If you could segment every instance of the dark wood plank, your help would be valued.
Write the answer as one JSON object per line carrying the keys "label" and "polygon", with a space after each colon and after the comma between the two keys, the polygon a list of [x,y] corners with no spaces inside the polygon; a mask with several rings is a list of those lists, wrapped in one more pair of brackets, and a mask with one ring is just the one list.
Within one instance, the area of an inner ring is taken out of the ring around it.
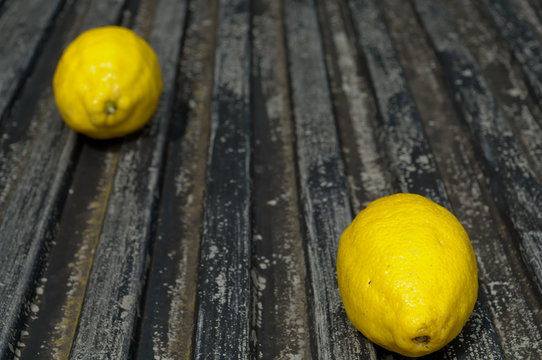
{"label": "dark wood plank", "polygon": [[[533,348],[532,344],[541,343],[542,318],[536,313],[541,303],[532,301],[536,298],[529,280],[529,275],[513,248],[510,234],[499,230],[507,228],[495,214],[495,209],[485,182],[477,179],[485,179],[478,166],[466,128],[454,108],[452,100],[442,78],[437,59],[418,22],[410,3],[385,0],[381,4],[410,88],[417,105],[429,142],[455,214],[467,230],[476,253],[479,266],[480,287],[484,293],[493,323],[506,358],[542,357],[541,349]],[[490,45],[496,44],[473,31],[470,35]],[[481,25],[482,21],[472,17],[471,22]],[[465,6],[464,11],[472,15],[473,9]],[[457,7],[462,7],[464,3],[454,0]]]}
{"label": "dark wood plank", "polygon": [[40,275],[32,302],[39,305],[39,311],[31,313],[26,319],[23,330],[17,342],[20,358],[39,359],[68,359],[73,340],[75,336],[79,315],[83,301],[94,254],[98,241],[118,160],[118,151],[120,143],[89,141],[83,141],[81,152],[73,172],[73,179],[62,211],[58,219],[58,229],[55,233],[54,240],[48,247],[43,271]]}
{"label": "dark wood plank", "polygon": [[[29,79],[27,86],[21,91],[21,99],[29,101],[17,105],[2,124],[21,124],[20,128],[13,126],[3,127],[5,141],[1,147],[3,159],[0,176],[3,194],[1,212],[2,218],[0,226],[3,235],[16,242],[1,241],[2,258],[0,283],[5,284],[0,289],[2,319],[0,334],[0,357],[5,356],[13,349],[26,315],[35,313],[38,308],[30,302],[35,292],[34,282],[41,272],[42,256],[53,237],[55,225],[68,190],[67,186],[71,178],[73,161],[77,158],[80,145],[75,134],[65,126],[59,116],[54,103],[50,80],[54,71],[56,60],[60,55],[62,49],[76,32],[78,28],[71,27],[74,23],[68,22],[52,32],[51,41],[44,45],[43,56],[36,64],[36,76]],[[120,8],[113,8],[106,14],[87,11],[81,21],[82,25],[105,24],[120,13]],[[82,8],[70,7],[66,14],[72,14]],[[20,224],[32,224],[24,227]],[[33,133],[29,137],[26,132]]]}
{"label": "dark wood plank", "polygon": [[378,118],[375,100],[370,89],[369,77],[364,70],[363,59],[356,46],[354,31],[349,21],[344,21],[348,16],[349,12],[343,1],[318,1],[323,40],[326,54],[327,68],[338,126],[342,153],[345,163],[347,183],[354,214],[360,211],[371,201],[393,192],[391,178],[391,171],[388,166],[383,144],[384,134]]}
{"label": "dark wood plank", "polygon": [[296,181],[294,139],[291,106],[289,99],[288,81],[281,2],[264,1],[253,1],[252,34],[252,114],[254,132],[253,179],[253,264],[252,268],[253,300],[254,355],[260,359],[290,357],[302,359],[311,359],[309,336],[310,328],[307,317],[306,274],[302,236],[300,229],[298,197]]}
{"label": "dark wood plank", "polygon": [[[493,60],[481,66],[481,70],[504,115],[509,121],[518,142],[523,150],[531,168],[538,178],[542,179],[542,163],[540,159],[542,155],[542,123],[538,120],[542,115],[542,111],[540,107],[542,90],[542,68],[537,64],[536,56],[541,55],[541,44],[537,36],[533,31],[539,23],[527,23],[519,18],[520,14],[507,2],[497,2],[488,7],[488,4],[478,6],[485,21],[473,23],[470,27],[481,28],[477,33],[482,33],[490,42],[474,47],[470,38],[465,41],[478,62],[481,56],[487,56],[487,48],[491,45],[493,52],[492,56]],[[528,11],[525,2],[519,2],[524,5],[518,10]],[[457,20],[463,24],[466,21]],[[516,0],[515,5],[520,6]],[[457,24],[460,29],[462,24]],[[500,90],[496,85],[501,85]]]}
{"label": "dark wood plank", "polygon": [[194,328],[196,291],[203,207],[212,99],[214,54],[218,0],[190,1],[184,42],[182,51],[178,97],[170,130],[167,161],[164,174],[156,234],[152,252],[152,259],[146,292],[137,355],[137,359],[189,359]]}
{"label": "dark wood plank", "polygon": [[538,1],[524,0],[509,0],[511,5],[516,9],[516,14],[521,22],[527,23],[539,39],[542,37],[542,18],[540,17],[542,4]]}
{"label": "dark wood plank", "polygon": [[421,0],[416,0],[414,4],[428,34],[432,44],[446,72],[451,92],[460,112],[467,123],[490,182],[492,192],[499,209],[511,223],[518,237],[520,249],[526,263],[533,273],[537,284],[542,290],[542,232],[540,232],[542,195],[542,188],[531,169],[514,136],[512,129],[500,110],[471,54],[460,38],[452,18],[442,5]]}
{"label": "dark wood plank", "polygon": [[250,298],[251,228],[250,209],[251,195],[250,162],[251,150],[249,81],[250,71],[249,27],[250,21],[249,2],[241,0],[225,0],[220,2],[217,32],[217,43],[215,59],[215,77],[213,94],[212,123],[204,212],[204,224],[201,247],[198,283],[197,314],[195,333],[194,359],[244,359],[249,357],[250,347]]}
{"label": "dark wood plank", "polygon": [[516,10],[508,0],[499,0],[493,1],[481,0],[485,11],[493,22],[496,30],[509,50],[520,65],[523,72],[530,86],[538,101],[542,100],[542,64],[539,59],[542,57],[542,44],[528,24],[520,19]]}
{"label": "dark wood plank", "polygon": [[[19,334],[24,318],[23,312],[29,313],[37,311],[36,305],[28,302],[34,290],[34,280],[39,276],[41,257],[46,245],[51,239],[51,233],[65,196],[73,162],[73,155],[78,151],[74,135],[61,130],[55,115],[48,112],[47,121],[56,124],[49,127],[50,133],[44,134],[40,143],[35,146],[13,195],[0,225],[0,230],[6,240],[0,243],[0,259],[1,263],[0,288],[0,358],[8,355]],[[50,177],[44,177],[45,173]]]}
{"label": "dark wood plank", "polygon": [[400,191],[407,192],[416,189],[424,195],[437,201],[442,205],[450,209],[445,190],[437,170],[434,158],[428,146],[420,120],[394,49],[381,15],[379,7],[375,1],[370,0],[349,3],[361,47],[364,53],[375,94],[377,104],[383,124],[386,137],[385,141],[390,160],[390,166],[395,175],[395,180]]}
{"label": "dark wood plank", "polygon": [[521,5],[516,5],[521,9],[522,15],[522,19],[523,19],[531,24],[539,36],[542,35],[542,17],[540,16],[542,8],[542,4],[538,1],[528,0],[512,0],[516,4],[521,3]]}
{"label": "dark wood plank", "polygon": [[541,124],[537,119],[542,116],[542,110],[537,100],[533,97],[520,66],[506,45],[501,41],[501,37],[490,18],[483,10],[483,6],[476,1],[468,0],[461,0],[454,2],[448,2],[447,7],[456,21],[458,29],[465,43],[477,62],[491,92],[497,101],[504,117],[507,118],[518,142],[524,152],[531,168],[540,179],[542,172],[542,164],[539,160],[542,155],[542,147]]}
{"label": "dark wood plank", "polygon": [[[418,193],[431,199],[453,211],[426,137],[422,123],[405,78],[402,67],[398,59],[379,6],[376,1],[349,1],[353,21],[359,38],[360,46],[364,53],[380,113],[387,135],[386,139],[388,155],[397,180],[400,191]],[[502,353],[487,309],[484,304],[483,294],[480,294],[472,315],[460,334],[442,350],[432,355],[435,359],[443,356],[463,358],[502,358]]]}
{"label": "dark wood plank", "polygon": [[313,357],[320,359],[353,359],[374,356],[372,346],[355,329],[349,321],[343,307],[337,285],[335,266],[339,237],[352,220],[352,214],[346,191],[343,167],[327,78],[323,51],[314,2],[310,0],[287,0],[284,6],[285,22],[293,112],[295,123],[296,143],[301,202],[307,246],[306,250],[310,280],[309,285],[309,313],[312,326]]}
{"label": "dark wood plank", "polygon": [[[163,0],[154,4],[152,27],[149,32],[149,43],[158,54],[164,82],[164,90],[157,110],[148,126],[142,131],[126,138],[120,151],[117,169],[90,274],[76,334],[71,351],[71,359],[87,358],[90,353],[97,359],[129,359],[132,353],[140,299],[154,223],[166,145],[176,84],[177,64],[184,27],[185,2]],[[142,16],[136,19],[136,31],[144,34],[146,29],[144,21],[149,19]]]}
{"label": "dark wood plank", "polygon": [[[42,1],[20,0],[22,1],[13,1],[3,5],[2,14],[0,18],[0,60],[0,102],[0,122],[5,121],[6,111],[12,102],[17,91],[23,84],[31,69],[33,62],[40,53],[40,48],[47,35],[47,30],[62,7],[64,0]],[[25,19],[33,19],[26,22]]]}

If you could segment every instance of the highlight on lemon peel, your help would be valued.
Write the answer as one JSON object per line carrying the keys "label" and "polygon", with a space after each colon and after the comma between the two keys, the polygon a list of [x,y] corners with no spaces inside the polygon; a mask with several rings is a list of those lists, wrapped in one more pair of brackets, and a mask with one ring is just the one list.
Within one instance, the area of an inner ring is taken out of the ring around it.
{"label": "highlight on lemon peel", "polygon": [[415,194],[399,193],[375,200],[359,213],[340,237],[337,261],[338,286],[347,315],[354,326],[371,341],[391,351],[410,357],[422,356],[441,349],[458,335],[472,313],[478,294],[477,264],[472,245],[464,228],[451,212],[429,199]]}
{"label": "highlight on lemon peel", "polygon": [[65,123],[74,130],[93,138],[106,139],[123,136],[141,129],[150,119],[157,107],[162,90],[162,80],[158,58],[148,43],[131,30],[118,26],[105,26],[85,31],[72,41],[64,51],[57,65],[53,79],[53,87],[56,104]]}

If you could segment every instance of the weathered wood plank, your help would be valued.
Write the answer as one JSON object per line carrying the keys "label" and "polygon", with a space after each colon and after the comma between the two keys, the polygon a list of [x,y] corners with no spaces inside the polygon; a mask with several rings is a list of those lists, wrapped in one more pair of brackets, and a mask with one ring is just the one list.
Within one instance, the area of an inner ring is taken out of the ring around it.
{"label": "weathered wood plank", "polygon": [[44,270],[40,275],[32,302],[39,305],[39,311],[31,313],[27,319],[17,345],[22,359],[68,359],[86,289],[87,283],[102,225],[102,220],[105,214],[118,159],[118,151],[120,143],[106,143],[89,140],[83,140],[81,152],[73,172],[73,178],[67,198],[58,220],[58,229],[55,233],[54,240],[46,254]]}
{"label": "weathered wood plank", "polygon": [[[47,1],[27,0],[14,1],[4,5],[0,19],[0,64],[0,109],[0,122],[5,121],[6,111],[13,100],[16,92],[21,87],[29,73],[33,63],[39,53],[40,46],[47,35],[46,31],[55,17],[61,9],[64,2],[63,0]],[[24,21],[30,17],[31,21]]]}
{"label": "weathered wood plank", "polygon": [[156,234],[153,247],[151,267],[146,292],[137,355],[137,359],[186,359],[190,357],[194,326],[196,292],[205,182],[212,101],[214,56],[218,0],[190,1],[187,28],[182,50],[178,100],[174,112],[173,122],[170,130],[168,156],[163,181]]}
{"label": "weathered wood plank", "polygon": [[244,359],[249,357],[250,347],[250,290],[251,230],[250,207],[251,190],[250,169],[251,144],[250,121],[250,50],[249,45],[250,23],[249,2],[242,0],[225,0],[220,2],[215,60],[215,78],[213,94],[212,125],[204,213],[204,226],[201,244],[194,351],[194,359]]}
{"label": "weathered wood plank", "polygon": [[463,117],[467,123],[490,182],[492,192],[499,209],[511,222],[519,238],[519,245],[525,261],[535,276],[536,283],[542,290],[542,233],[539,228],[542,221],[542,211],[539,206],[542,202],[542,188],[530,168],[516,140],[509,124],[502,114],[471,54],[460,38],[452,18],[440,2],[431,2],[420,0],[415,0],[414,4],[446,73],[452,94]]}
{"label": "weathered wood plank", "polygon": [[539,16],[542,5],[540,2],[528,0],[509,0],[511,5],[516,9],[516,13],[519,20],[528,24],[534,32],[539,39],[542,37],[542,20]]}
{"label": "weathered wood plank", "polygon": [[[185,1],[164,0],[156,3],[148,41],[158,55],[164,81],[164,89],[158,108],[149,125],[140,132],[126,138],[120,151],[117,169],[94,260],[78,325],[77,333],[71,351],[71,359],[85,359],[91,355],[96,359],[128,359],[134,350],[132,346],[149,247],[155,221],[160,179],[176,85],[177,64],[184,26]],[[143,21],[149,19],[136,19],[136,31],[145,32]]]}
{"label": "weathered wood plank", "polygon": [[[50,80],[54,71],[56,61],[62,50],[62,44],[67,44],[68,36],[76,31],[69,23],[54,30],[43,50],[43,56],[36,64],[37,75],[29,80],[20,97],[25,102],[17,105],[3,123],[2,164],[0,176],[2,187],[2,222],[0,226],[3,236],[16,242],[4,241],[0,243],[2,258],[0,283],[4,285],[0,289],[2,319],[0,329],[0,357],[7,356],[9,347],[13,348],[25,316],[24,307],[27,315],[37,308],[28,302],[33,294],[34,280],[39,276],[43,253],[53,236],[55,224],[68,189],[66,185],[71,176],[72,162],[76,157],[80,146],[75,135],[65,126],[59,117],[54,102]],[[102,12],[93,18],[93,12],[87,12],[83,24],[95,24],[106,23],[115,12],[115,8],[111,8],[106,17]],[[67,14],[77,13],[77,8],[69,7]],[[27,132],[32,132],[32,137],[27,137]],[[12,125],[18,123],[21,127]],[[20,224],[34,224],[25,226]]]}
{"label": "weathered wood plank", "polygon": [[519,65],[509,50],[502,42],[492,22],[482,10],[483,6],[479,5],[477,1],[467,0],[462,0],[447,3],[447,7],[456,21],[458,29],[465,43],[477,62],[491,92],[497,101],[504,117],[508,119],[518,143],[524,151],[531,168],[540,178],[542,171],[542,164],[539,160],[542,156],[542,148],[541,123],[537,120],[542,114],[540,107],[530,94],[529,87]]}
{"label": "weathered wood plank", "polygon": [[309,289],[309,313],[312,326],[313,356],[319,359],[350,359],[374,356],[372,346],[355,329],[349,321],[343,307],[337,285],[335,266],[339,237],[352,220],[352,215],[347,196],[343,169],[326,72],[324,57],[314,2],[310,0],[286,0],[284,6],[285,22],[293,111],[295,125],[300,191],[305,230],[307,259],[310,278]]}
{"label": "weathered wood plank", "polygon": [[[50,97],[43,94],[51,91],[49,74],[57,63],[48,59],[53,56],[60,56],[58,47],[54,50],[50,50],[53,46],[45,46],[42,52],[43,56],[36,61],[35,75],[27,80],[25,71],[10,69],[10,65],[15,67],[22,66],[24,60],[19,58],[25,54],[35,58],[33,51],[26,49],[38,40],[26,42],[23,38],[31,36],[39,38],[44,36],[39,28],[34,28],[35,33],[25,34],[29,30],[25,28],[34,26],[27,21],[18,31],[17,24],[25,14],[29,2],[15,2],[10,8],[6,3],[5,16],[0,18],[1,36],[12,35],[11,41],[17,40],[17,36],[25,36],[19,40],[18,48],[10,55],[8,46],[1,46],[0,61],[5,70],[0,75],[0,93],[0,108],[0,147],[1,154],[0,159],[0,216],[1,218],[13,192],[19,175],[30,150],[23,139],[30,137],[35,134],[35,127],[31,126],[34,113],[49,106]],[[17,102],[9,115],[7,111],[10,103],[17,92],[15,88],[21,89]],[[21,86],[28,80],[28,84],[23,90]],[[4,37],[2,44],[6,43],[9,39]],[[44,20],[38,19],[38,23]]]}
{"label": "weathered wood plank", "polygon": [[[386,142],[392,168],[396,173],[400,191],[417,193],[430,198],[453,211],[427,140],[421,120],[410,92],[400,63],[398,59],[379,7],[375,0],[349,2],[353,20],[359,37],[360,46],[363,50],[383,123],[387,133]],[[483,294],[480,294],[472,315],[459,336],[433,357],[443,356],[464,358],[469,356],[480,359],[503,357],[487,310],[483,304]],[[472,339],[476,333],[476,340]]]}
{"label": "weathered wood plank", "polygon": [[307,316],[306,275],[302,237],[299,220],[298,195],[296,181],[293,126],[289,94],[282,14],[282,2],[253,1],[252,36],[252,100],[254,137],[253,174],[253,266],[252,270],[253,292],[253,325],[255,336],[253,352],[258,359],[275,359],[287,357],[306,359],[311,358],[309,337],[310,329]]}
{"label": "weathered wood plank", "polygon": [[364,53],[375,94],[378,109],[382,118],[386,139],[386,146],[390,159],[390,166],[395,175],[395,180],[400,191],[406,192],[414,188],[430,198],[437,200],[445,207],[450,208],[443,185],[436,168],[435,162],[427,143],[420,120],[390,38],[384,23],[378,5],[374,0],[349,2],[355,28],[359,37],[360,45]]}
{"label": "weathered wood plank", "polygon": [[519,64],[528,82],[538,101],[542,100],[542,62],[539,61],[542,57],[542,45],[540,41],[527,23],[520,20],[515,9],[508,0],[497,0],[495,1],[481,0],[485,11],[493,22],[497,31],[500,35],[503,41]]}
{"label": "weathered wood plank", "polygon": [[364,60],[359,54],[356,45],[354,31],[350,22],[343,20],[349,12],[343,1],[320,1],[318,3],[320,9],[319,14],[326,54],[327,68],[340,135],[340,139],[345,165],[350,197],[354,213],[361,211],[368,203],[377,198],[392,193],[391,172],[388,166],[384,150],[382,144],[383,134],[378,118],[375,101],[370,90],[369,78],[360,67],[359,63]]}
{"label": "weathered wood plank", "polygon": [[[28,313],[35,309],[28,301],[34,289],[34,280],[39,274],[41,257],[47,242],[51,240],[51,233],[67,190],[66,186],[77,146],[75,136],[63,130],[50,110],[46,116],[45,122],[54,124],[48,127],[49,133],[44,134],[39,144],[35,144],[34,151],[30,157],[9,204],[6,209],[0,228],[4,241],[0,242],[0,358],[7,357],[17,337],[24,318],[23,311]],[[44,178],[44,174],[50,175]]]}
{"label": "weathered wood plank", "polygon": [[[416,18],[414,11],[408,2],[399,2],[392,0],[382,1],[383,10],[409,85],[418,108],[432,151],[434,155],[454,211],[468,232],[477,256],[479,267],[480,286],[484,293],[499,340],[502,345],[505,358],[519,358],[542,357],[542,348],[532,346],[541,342],[541,331],[542,319],[536,313],[537,306],[531,302],[535,296],[528,280],[529,275],[522,268],[521,261],[507,245],[512,243],[510,235],[500,231],[504,226],[494,215],[492,202],[484,183],[480,184],[477,179],[484,179],[476,164],[476,159],[465,128],[453,106],[453,102],[442,80],[438,61],[418,22],[411,20]],[[477,32],[470,32],[471,36],[480,39]],[[473,15],[473,10],[467,7],[463,9]],[[480,24],[481,20],[475,18],[470,21]],[[454,0],[460,8],[462,3]]]}

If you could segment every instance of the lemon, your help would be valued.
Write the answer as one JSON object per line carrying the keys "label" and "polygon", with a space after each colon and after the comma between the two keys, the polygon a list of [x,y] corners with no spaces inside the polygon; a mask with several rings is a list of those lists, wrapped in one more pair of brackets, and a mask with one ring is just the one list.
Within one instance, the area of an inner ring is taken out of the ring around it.
{"label": "lemon", "polygon": [[85,31],[72,41],[64,51],[57,65],[53,79],[53,87],[56,104],[65,123],[74,130],[93,138],[105,139],[123,136],[142,128],[148,121],[156,109],[162,89],[162,81],[158,58],[148,43],[129,29],[117,26],[106,26]]}
{"label": "lemon", "polygon": [[340,237],[337,261],[338,286],[347,315],[355,327],[371,341],[389,350],[411,357],[421,356],[439,350],[458,335],[472,312],[477,298],[478,286],[476,258],[467,233],[456,217],[443,207],[420,195],[400,193],[375,200],[359,213]]}

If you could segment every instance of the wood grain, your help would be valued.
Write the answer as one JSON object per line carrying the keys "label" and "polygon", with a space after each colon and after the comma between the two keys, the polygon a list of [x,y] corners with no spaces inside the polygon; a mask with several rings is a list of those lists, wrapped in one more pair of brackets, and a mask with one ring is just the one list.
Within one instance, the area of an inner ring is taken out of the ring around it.
{"label": "wood grain", "polygon": [[504,0],[492,1],[482,0],[483,7],[493,22],[496,30],[511,53],[516,61],[521,65],[521,69],[529,84],[531,91],[533,91],[538,100],[542,99],[542,63],[539,61],[542,56],[542,44],[530,27],[528,23],[520,20],[516,10],[508,0]]}
{"label": "wood grain", "polygon": [[[41,1],[23,0],[19,1],[13,1],[3,5],[2,14],[4,21],[0,21],[0,42],[2,46],[0,52],[0,94],[0,123],[5,121],[6,112],[16,93],[24,83],[30,71],[32,64],[40,53],[40,48],[47,34],[46,30],[62,7],[64,1],[58,0],[45,2]],[[33,21],[24,21],[28,17]]]}
{"label": "wood grain", "polygon": [[284,9],[289,68],[292,93],[291,94],[295,127],[301,201],[307,247],[307,259],[310,279],[309,288],[309,303],[310,319],[312,323],[313,357],[320,359],[351,359],[372,356],[372,347],[353,327],[346,316],[337,286],[335,266],[339,237],[352,220],[351,208],[347,196],[344,175],[326,72],[322,46],[314,3],[309,0],[294,0],[285,2]]}
{"label": "wood grain", "polygon": [[358,49],[354,30],[351,22],[347,21],[349,12],[346,4],[341,1],[317,1],[320,8],[319,17],[322,27],[322,36],[325,47],[327,68],[338,128],[342,154],[345,160],[346,178],[353,210],[356,214],[372,201],[382,196],[390,194],[396,190],[391,180],[392,174],[385,152],[385,145],[382,141],[385,137],[379,118],[375,99],[371,90],[370,80],[365,70],[362,53]]}
{"label": "wood grain", "polygon": [[177,97],[168,138],[168,155],[165,166],[156,233],[152,249],[152,255],[138,340],[137,358],[142,360],[155,358],[172,359],[178,358],[187,359],[190,355],[194,328],[196,292],[203,208],[212,98],[214,57],[218,0],[192,2],[188,4],[187,24],[180,63]]}
{"label": "wood grain", "polygon": [[281,2],[255,1],[253,5],[252,30],[252,99],[254,139],[253,172],[253,262],[251,274],[253,284],[252,321],[255,337],[252,351],[258,359],[285,357],[285,353],[302,359],[311,358],[309,337],[310,329],[306,308],[307,298],[306,292],[307,280],[305,257],[299,218],[298,192],[296,181],[294,134],[289,91],[282,14],[283,8]]}
{"label": "wood grain", "polygon": [[217,31],[217,44],[215,58],[215,78],[213,94],[212,121],[205,200],[204,221],[200,255],[200,262],[198,282],[197,315],[195,330],[194,359],[244,359],[249,356],[250,316],[250,285],[251,232],[250,209],[251,188],[250,171],[251,143],[250,118],[250,57],[249,44],[250,24],[249,2],[241,0],[220,1]]}
{"label": "wood grain", "polygon": [[518,237],[520,249],[526,263],[533,273],[539,288],[542,289],[542,234],[538,231],[541,218],[542,188],[531,169],[514,136],[512,129],[500,110],[469,50],[460,39],[450,14],[441,7],[420,0],[415,2],[416,8],[430,37],[432,45],[445,69],[452,94],[463,117],[467,123],[490,182],[490,187],[496,202],[505,217],[511,222]]}

